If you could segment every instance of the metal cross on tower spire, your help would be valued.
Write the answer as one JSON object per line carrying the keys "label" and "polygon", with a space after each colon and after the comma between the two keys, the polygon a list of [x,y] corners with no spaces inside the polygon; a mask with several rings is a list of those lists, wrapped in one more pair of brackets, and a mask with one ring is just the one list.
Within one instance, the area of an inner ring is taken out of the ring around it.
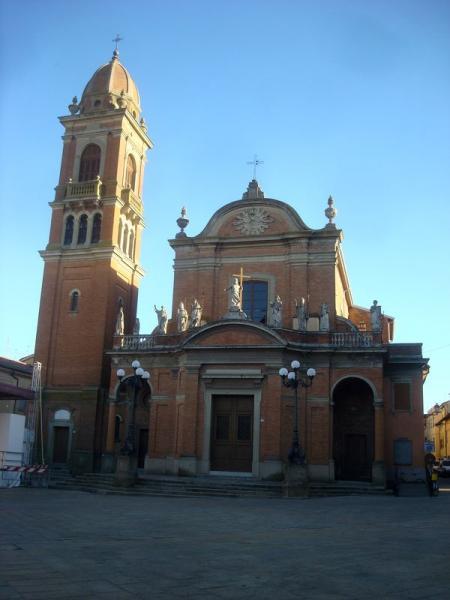
{"label": "metal cross on tower spire", "polygon": [[121,41],[123,41],[123,37],[122,39],[119,34],[116,34],[116,37],[112,40],[115,44],[115,52],[118,53],[118,43]]}
{"label": "metal cross on tower spire", "polygon": [[258,165],[264,164],[264,161],[258,159],[256,154],[255,153],[253,161],[248,161],[247,164],[249,165],[253,165],[253,179],[256,180],[256,169]]}

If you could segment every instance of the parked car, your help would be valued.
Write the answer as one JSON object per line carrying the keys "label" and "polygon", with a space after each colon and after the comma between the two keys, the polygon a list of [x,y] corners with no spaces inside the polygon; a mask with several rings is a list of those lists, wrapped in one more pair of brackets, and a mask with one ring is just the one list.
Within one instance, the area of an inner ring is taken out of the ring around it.
{"label": "parked car", "polygon": [[442,477],[450,477],[450,458],[444,458],[439,462],[438,471],[439,475]]}

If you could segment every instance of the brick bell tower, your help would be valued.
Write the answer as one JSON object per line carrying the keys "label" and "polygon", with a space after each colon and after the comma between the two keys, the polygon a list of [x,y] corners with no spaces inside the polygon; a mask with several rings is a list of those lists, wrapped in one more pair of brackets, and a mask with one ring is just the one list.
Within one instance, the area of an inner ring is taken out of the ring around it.
{"label": "brick bell tower", "polygon": [[[58,118],[64,128],[61,170],[54,201],[50,203],[52,214],[49,243],[40,253],[45,263],[35,350],[36,360],[42,363],[44,438],[44,452],[49,463],[67,463],[77,472],[99,467],[104,437],[104,405],[109,383],[109,368],[104,352],[111,348],[116,327],[123,327],[125,333],[131,333],[135,324],[138,290],[143,271],[139,263],[143,216],[142,189],[147,150],[152,148],[144,120],[141,116],[140,97],[134,81],[121,63],[116,48],[111,60],[96,71],[85,88],[79,103],[75,97],[69,107],[70,115]],[[122,306],[124,319],[117,318]]]}

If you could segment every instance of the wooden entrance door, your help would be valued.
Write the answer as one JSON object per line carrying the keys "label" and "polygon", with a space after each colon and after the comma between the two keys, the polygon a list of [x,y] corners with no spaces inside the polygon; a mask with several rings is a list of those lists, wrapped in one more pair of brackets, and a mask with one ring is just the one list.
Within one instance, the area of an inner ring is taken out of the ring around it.
{"label": "wooden entrance door", "polygon": [[67,461],[68,450],[69,436],[69,426],[55,426],[53,429],[53,463],[66,463]]}
{"label": "wooden entrance door", "polygon": [[367,436],[362,434],[346,434],[344,438],[344,454],[342,463],[342,479],[353,480],[364,480],[369,478],[370,474],[370,463],[368,459],[367,444]]}
{"label": "wooden entrance door", "polygon": [[252,472],[253,418],[253,396],[236,396],[214,395],[212,399],[213,409],[211,437],[211,470]]}

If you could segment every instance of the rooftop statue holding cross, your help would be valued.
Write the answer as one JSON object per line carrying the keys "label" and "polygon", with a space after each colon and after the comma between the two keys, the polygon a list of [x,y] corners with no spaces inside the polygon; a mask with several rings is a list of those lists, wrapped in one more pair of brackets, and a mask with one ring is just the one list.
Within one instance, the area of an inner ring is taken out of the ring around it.
{"label": "rooftop statue holding cross", "polygon": [[232,274],[232,284],[227,288],[223,291],[230,291],[229,308],[229,315],[233,313],[243,313],[243,279],[249,279],[252,277],[244,275],[243,269],[241,266],[239,274]]}

